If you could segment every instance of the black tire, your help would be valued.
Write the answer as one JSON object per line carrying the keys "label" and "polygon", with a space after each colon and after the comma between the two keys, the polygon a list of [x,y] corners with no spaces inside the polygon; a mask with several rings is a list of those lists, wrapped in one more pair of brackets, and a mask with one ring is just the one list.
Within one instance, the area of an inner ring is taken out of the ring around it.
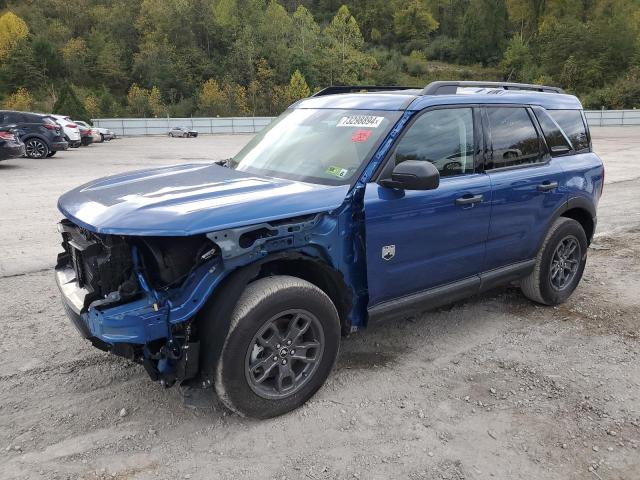
{"label": "black tire", "polygon": [[47,144],[42,140],[38,138],[30,138],[25,141],[25,151],[27,157],[35,159],[40,159],[45,158],[49,155],[50,150]]}
{"label": "black tire", "polygon": [[103,134],[100,134],[100,143],[102,143],[106,140],[105,139]]}
{"label": "black tire", "polygon": [[[314,285],[304,280],[289,276],[275,276],[260,279],[248,285],[240,297],[233,311],[228,331],[218,358],[214,376],[216,391],[221,401],[231,410],[243,416],[259,418],[269,418],[281,415],[299,407],[312,397],[323,384],[334,366],[338,354],[340,338],[340,323],[335,306],[324,292]],[[262,384],[255,377],[258,373],[268,375]],[[298,344],[305,354],[293,351]],[[261,371],[257,363],[268,365]],[[317,336],[318,341],[308,340]],[[267,332],[272,333],[265,339]],[[287,378],[286,369],[290,372]]]}
{"label": "black tire", "polygon": [[[580,223],[570,218],[560,217],[552,225],[548,232],[536,258],[536,262],[533,272],[521,282],[521,288],[524,295],[532,301],[546,305],[555,305],[565,302],[573,292],[581,280],[586,263],[588,246],[587,238],[584,230]],[[574,245],[575,258],[569,258],[562,260],[562,254],[570,250],[569,245]],[[561,275],[564,281],[560,281]]]}

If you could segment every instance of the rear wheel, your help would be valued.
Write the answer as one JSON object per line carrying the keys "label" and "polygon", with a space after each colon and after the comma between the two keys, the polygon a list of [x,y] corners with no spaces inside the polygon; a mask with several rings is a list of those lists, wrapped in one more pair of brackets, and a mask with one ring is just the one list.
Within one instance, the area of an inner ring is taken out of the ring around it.
{"label": "rear wheel", "polygon": [[526,297],[538,303],[546,305],[556,305],[565,302],[576,288],[581,279],[586,263],[588,245],[586,235],[580,223],[570,218],[560,217],[552,225],[537,256],[533,272],[521,282],[521,289]]}
{"label": "rear wheel", "polygon": [[340,323],[335,307],[327,295],[316,286],[299,278],[287,276],[275,276],[258,280],[248,285],[238,301],[231,316],[231,322],[216,366],[215,377],[215,387],[221,401],[230,409],[242,415],[260,418],[268,418],[280,415],[299,407],[315,394],[327,378],[336,360],[340,338]]}
{"label": "rear wheel", "polygon": [[47,157],[49,153],[49,148],[45,142],[37,138],[30,138],[25,143],[25,149],[26,155],[30,158],[39,159]]}

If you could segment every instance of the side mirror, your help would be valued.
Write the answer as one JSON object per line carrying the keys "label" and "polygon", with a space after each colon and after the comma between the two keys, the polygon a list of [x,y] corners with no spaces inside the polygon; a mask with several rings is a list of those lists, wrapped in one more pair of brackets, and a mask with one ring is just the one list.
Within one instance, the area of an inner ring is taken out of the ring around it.
{"label": "side mirror", "polygon": [[440,174],[436,167],[430,161],[407,160],[395,166],[392,173],[391,179],[383,179],[379,181],[380,186],[391,188],[398,188],[408,190],[430,190],[435,189],[439,186]]}

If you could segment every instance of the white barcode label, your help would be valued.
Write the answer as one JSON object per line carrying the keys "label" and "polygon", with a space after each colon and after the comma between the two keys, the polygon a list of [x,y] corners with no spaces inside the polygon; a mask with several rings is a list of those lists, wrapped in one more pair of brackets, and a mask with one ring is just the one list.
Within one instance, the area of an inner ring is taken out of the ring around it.
{"label": "white barcode label", "polygon": [[381,124],[385,117],[374,116],[370,115],[352,115],[350,116],[346,116],[341,118],[336,127],[346,127],[369,128],[377,128]]}

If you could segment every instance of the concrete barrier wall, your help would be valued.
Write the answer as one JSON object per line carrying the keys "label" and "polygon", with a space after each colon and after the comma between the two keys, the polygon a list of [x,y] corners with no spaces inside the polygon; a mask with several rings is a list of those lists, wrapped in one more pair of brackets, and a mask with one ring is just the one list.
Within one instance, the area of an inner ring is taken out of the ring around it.
{"label": "concrete barrier wall", "polygon": [[[171,127],[178,126],[185,126],[196,130],[202,134],[244,134],[257,133],[270,123],[275,117],[197,117],[193,118],[109,118],[93,119],[93,125],[110,129],[120,136],[166,135]],[[584,112],[590,126],[626,126],[640,125],[640,110],[593,110]]]}
{"label": "concrete barrier wall", "polygon": [[110,129],[120,136],[168,135],[169,128],[183,126],[196,130],[201,134],[238,134],[257,133],[272,121],[273,117],[196,117],[192,118],[104,118],[92,120],[94,126]]}
{"label": "concrete barrier wall", "polygon": [[627,126],[640,125],[640,110],[600,110],[598,111],[585,111],[586,118],[590,126]]}

